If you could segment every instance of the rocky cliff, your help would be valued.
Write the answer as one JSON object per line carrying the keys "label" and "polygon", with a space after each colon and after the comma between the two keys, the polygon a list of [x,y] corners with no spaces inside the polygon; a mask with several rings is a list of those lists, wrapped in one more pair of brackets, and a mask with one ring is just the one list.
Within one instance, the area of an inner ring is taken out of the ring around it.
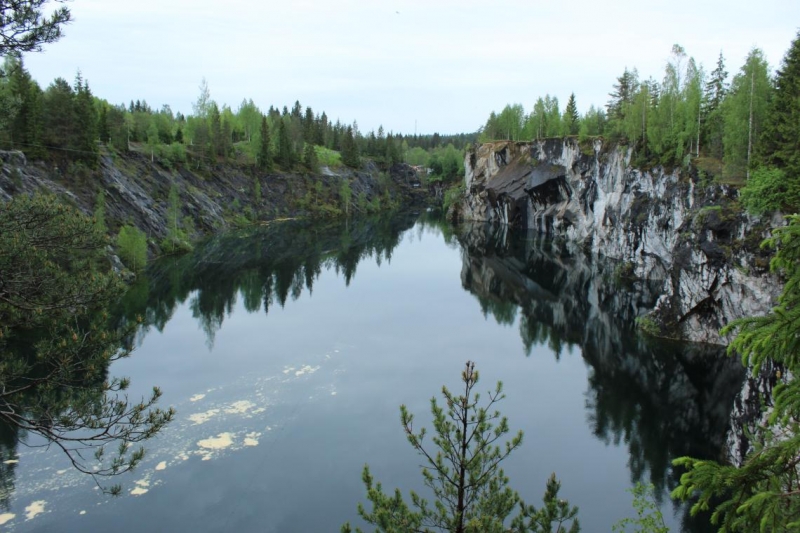
{"label": "rocky cliff", "polygon": [[[361,170],[323,167],[317,174],[263,173],[251,167],[232,163],[197,166],[191,164],[178,167],[168,167],[140,153],[133,152],[123,155],[103,152],[94,168],[78,163],[63,161],[60,165],[28,161],[21,151],[0,152],[0,201],[10,200],[14,195],[41,192],[56,194],[88,215],[92,215],[99,192],[105,196],[105,217],[112,235],[121,224],[133,224],[148,234],[152,251],[158,242],[167,235],[168,225],[169,192],[173,186],[178,190],[180,219],[190,236],[195,238],[217,232],[239,223],[283,217],[332,216],[347,209],[353,213],[391,204],[397,206],[424,202],[429,193],[420,188],[416,172],[408,165],[396,165],[384,172],[368,161]],[[349,207],[345,208],[340,188],[345,180],[350,186]]]}
{"label": "rocky cliff", "polygon": [[465,198],[459,207],[459,216],[467,220],[491,222],[526,228],[579,245],[594,254],[618,260],[616,275],[659,282],[659,297],[642,322],[656,334],[699,342],[726,344],[718,329],[737,317],[766,313],[773,305],[780,286],[768,271],[768,261],[758,246],[773,222],[747,217],[738,205],[736,188],[703,181],[697,172],[657,168],[642,170],[630,167],[631,151],[624,147],[609,147],[598,140],[582,143],[574,139],[551,139],[532,142],[499,142],[480,145],[466,154]]}
{"label": "rocky cliff", "polygon": [[515,230],[500,225],[462,224],[456,233],[462,249],[462,287],[476,296],[485,314],[508,326],[518,324],[521,341],[528,355],[536,358],[538,345],[547,345],[559,354],[575,347],[590,369],[586,395],[587,422],[595,436],[607,442],[625,442],[629,448],[632,480],[638,481],[646,471],[659,492],[677,485],[681,470],[671,468],[671,459],[685,455],[718,460],[726,448],[726,436],[732,426],[741,437],[739,420],[730,420],[730,409],[744,381],[744,368],[736,358],[723,357],[723,346],[654,340],[636,333],[633,318],[656,304],[660,283],[656,280],[622,280],[614,276],[614,262],[579,249],[572,249],[532,230]]}

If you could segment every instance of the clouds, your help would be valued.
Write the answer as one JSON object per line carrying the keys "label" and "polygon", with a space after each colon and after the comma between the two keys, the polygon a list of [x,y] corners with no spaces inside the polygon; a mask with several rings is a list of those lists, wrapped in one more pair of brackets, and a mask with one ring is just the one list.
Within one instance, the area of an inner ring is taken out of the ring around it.
{"label": "clouds", "polygon": [[207,77],[213,99],[236,108],[243,98],[251,98],[263,108],[301,103],[347,122],[357,119],[363,131],[382,125],[388,130],[412,132],[415,118],[422,132],[471,131],[481,126],[489,112],[511,102],[521,102],[528,110],[539,95],[555,94],[563,104],[573,90],[581,109],[604,104],[612,84],[625,67],[637,67],[642,75],[660,79],[672,44],[679,43],[710,71],[722,49],[731,74],[739,68],[752,45],[761,47],[774,68],[796,34],[800,8],[792,2],[767,0],[755,7],[744,2],[636,1],[486,1],[417,0],[327,1],[171,0],[74,0],[70,5],[75,19],[61,41],[26,59],[35,78],[45,86],[57,75],[72,79],[80,67],[96,94],[117,103],[144,98],[154,107],[167,103],[174,109],[189,112],[202,76]]}

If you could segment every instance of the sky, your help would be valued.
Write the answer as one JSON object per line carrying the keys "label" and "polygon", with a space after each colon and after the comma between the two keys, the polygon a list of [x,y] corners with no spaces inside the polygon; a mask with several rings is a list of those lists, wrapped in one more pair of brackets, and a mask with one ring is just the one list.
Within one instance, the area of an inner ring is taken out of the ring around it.
{"label": "sky", "polygon": [[205,77],[213,100],[236,110],[244,99],[252,99],[264,112],[271,106],[291,108],[295,101],[347,124],[356,120],[362,133],[379,128],[405,134],[474,132],[482,126],[492,111],[500,111],[507,103],[521,103],[528,113],[539,96],[555,95],[563,108],[573,91],[580,111],[605,104],[615,80],[627,68],[637,68],[641,77],[661,80],[673,44],[678,44],[710,73],[722,51],[730,76],[738,72],[752,47],[761,47],[773,71],[778,67],[800,27],[800,0],[762,0],[756,3],[736,0],[561,0],[493,1],[451,0],[224,0],[72,0],[67,3],[74,18],[60,41],[46,46],[43,53],[25,55],[27,67],[43,88],[60,76],[71,82],[79,69],[95,95],[117,104],[142,99],[155,109],[167,104],[176,112],[190,113]]}

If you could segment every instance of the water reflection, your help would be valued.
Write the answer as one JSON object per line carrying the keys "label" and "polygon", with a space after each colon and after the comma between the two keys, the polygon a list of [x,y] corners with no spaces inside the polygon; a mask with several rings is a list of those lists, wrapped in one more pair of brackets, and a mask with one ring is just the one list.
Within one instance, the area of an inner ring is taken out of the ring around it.
{"label": "water reflection", "polygon": [[[557,357],[567,349],[578,349],[590,369],[585,396],[586,422],[599,440],[628,448],[630,480],[654,483],[659,501],[677,484],[680,473],[671,468],[671,459],[683,455],[719,459],[724,453],[730,410],[745,374],[737,360],[725,357],[720,347],[648,341],[637,333],[633,320],[657,303],[659,285],[640,281],[623,282],[614,278],[614,262],[593,260],[578,249],[571,249],[537,237],[484,226],[453,227],[431,214],[406,214],[397,217],[324,225],[293,221],[241,231],[209,240],[189,255],[157,262],[122,302],[124,316],[144,315],[144,331],[151,327],[162,330],[176,309],[187,300],[211,347],[215,336],[239,297],[248,313],[264,313],[312,291],[322,271],[334,268],[349,286],[355,277],[359,262],[369,257],[376,262],[390,261],[393,251],[416,221],[418,231],[439,231],[449,245],[461,247],[463,262],[461,278],[464,289],[475,296],[483,314],[508,327],[518,327],[522,344],[530,357],[536,346],[547,345]],[[703,520],[684,524],[684,530],[702,530]]]}
{"label": "water reflection", "polygon": [[378,263],[391,260],[393,250],[399,243],[404,231],[412,227],[418,214],[407,213],[388,218],[376,218],[316,225],[306,221],[286,221],[240,231],[209,240],[197,247],[193,253],[175,258],[165,258],[148,269],[147,276],[135,285],[122,303],[122,314],[127,317],[144,316],[142,335],[152,326],[161,331],[177,308],[191,296],[190,307],[205,334],[209,348],[213,346],[215,335],[241,295],[246,311],[267,313],[275,305],[284,306],[289,299],[297,300],[305,290],[313,294],[314,283],[324,269],[333,268],[342,275],[348,287],[356,274],[358,263],[365,258],[372,258]]}
{"label": "water reflection", "polygon": [[744,370],[737,359],[725,357],[722,347],[647,340],[636,333],[634,320],[643,310],[652,309],[658,297],[657,286],[640,281],[626,283],[615,279],[613,262],[592,260],[581,252],[566,248],[532,235],[510,235],[507,229],[466,225],[458,236],[464,250],[462,280],[465,289],[476,295],[483,309],[500,323],[513,323],[515,314],[519,313],[520,336],[528,354],[536,344],[546,344],[558,355],[565,346],[577,346],[591,369],[586,395],[587,421],[597,437],[607,443],[624,444],[628,447],[631,481],[652,482],[661,501],[678,482],[681,473],[671,468],[671,459],[684,455],[720,460],[724,456],[731,408],[744,378]]}

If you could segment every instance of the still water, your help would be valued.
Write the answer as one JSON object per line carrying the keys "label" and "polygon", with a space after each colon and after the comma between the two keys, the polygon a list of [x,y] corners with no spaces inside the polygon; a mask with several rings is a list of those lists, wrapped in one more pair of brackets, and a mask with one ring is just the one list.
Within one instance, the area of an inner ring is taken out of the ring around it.
{"label": "still water", "polygon": [[632,321],[659,296],[649,285],[615,280],[613,262],[599,262],[529,234],[474,226],[451,228],[428,214],[320,226],[291,221],[221,236],[200,245],[192,255],[158,261],[122,301],[121,314],[145,318],[132,356],[111,366],[111,374],[131,377],[131,398],[140,398],[155,384],[163,388],[162,406],[174,406],[179,413],[173,423],[147,445],[148,455],[136,472],[121,477],[123,496],[103,496],[88,477],[72,470],[57,450],[18,448],[18,463],[3,464],[3,484],[12,488],[3,513],[16,515],[2,526],[14,531],[337,531],[345,520],[359,525],[355,506],[365,500],[360,475],[365,462],[385,488],[422,491],[420,459],[406,441],[399,422],[399,404],[405,404],[420,423],[429,423],[429,400],[445,385],[456,390],[464,362],[476,361],[484,392],[502,380],[507,397],[499,406],[513,430],[524,430],[524,444],[504,464],[512,485],[528,502],[538,504],[551,471],[562,481],[561,496],[579,507],[583,531],[610,531],[614,522],[633,513],[628,489],[637,481],[653,483],[668,524],[676,531],[700,531],[704,528],[686,523],[686,508],[671,504],[667,495],[681,474],[670,467],[671,459],[686,454],[714,458],[723,457],[730,407],[744,375],[739,365],[714,348],[649,341],[638,335]]}

